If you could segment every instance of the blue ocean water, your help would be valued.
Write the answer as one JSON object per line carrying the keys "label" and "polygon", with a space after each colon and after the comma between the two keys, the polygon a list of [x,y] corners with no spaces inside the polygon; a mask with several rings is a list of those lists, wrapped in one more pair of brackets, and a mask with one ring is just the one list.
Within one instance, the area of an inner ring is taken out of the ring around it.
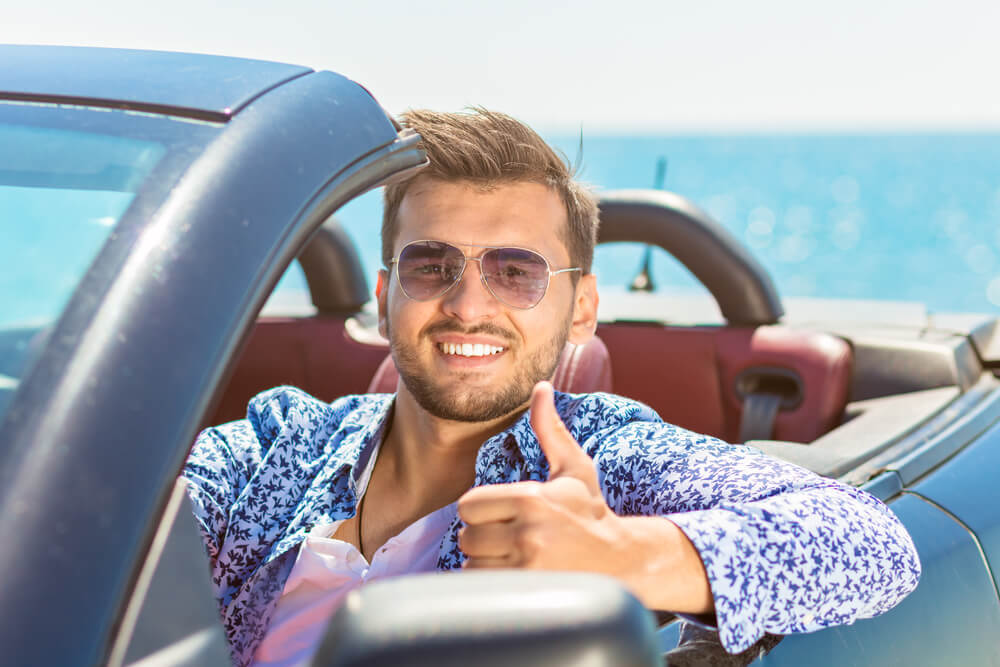
{"label": "blue ocean water", "polygon": [[[665,188],[691,199],[746,244],[772,275],[781,295],[923,301],[933,311],[1000,312],[1000,134],[948,134],[635,136],[583,136],[581,153],[579,136],[545,137],[571,159],[582,161],[582,179],[602,190],[653,186],[657,160],[667,159]],[[337,215],[355,240],[372,277],[379,264],[378,226],[381,207],[378,193],[370,193],[346,206]],[[625,286],[640,266],[641,248],[599,248],[595,266],[601,283]],[[664,256],[654,260],[654,283],[667,286],[694,287],[694,280],[673,260]],[[283,282],[286,287],[302,283],[294,275]]]}
{"label": "blue ocean water", "polygon": [[[933,311],[1000,312],[1000,134],[971,134],[855,135],[583,136],[562,136],[546,137],[572,160],[582,162],[581,178],[601,190],[652,186],[658,160],[667,160],[665,188],[686,196],[707,211],[751,249],[772,276],[781,295],[922,301]],[[0,187],[0,256],[7,270],[0,272],[0,326],[52,319],[70,294],[83,268],[131,198],[97,191],[68,192],[55,198],[50,192]],[[372,192],[350,203],[336,214],[356,242],[372,284],[379,263],[380,192]],[[626,287],[641,264],[642,247],[600,246],[594,267],[602,284]],[[654,283],[664,287],[698,288],[692,276],[662,252],[654,260]],[[305,289],[301,270],[292,268],[279,287]],[[46,221],[64,224],[74,220],[73,233],[52,233]],[[91,248],[80,267],[63,257],[78,255],[81,247]]]}

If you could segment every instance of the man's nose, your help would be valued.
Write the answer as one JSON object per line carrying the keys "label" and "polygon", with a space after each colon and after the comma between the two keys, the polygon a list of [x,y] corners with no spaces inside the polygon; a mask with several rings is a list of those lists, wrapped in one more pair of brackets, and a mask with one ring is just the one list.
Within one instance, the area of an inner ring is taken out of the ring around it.
{"label": "man's nose", "polygon": [[442,298],[442,309],[446,314],[463,321],[472,321],[491,318],[500,312],[501,305],[494,295],[488,290],[482,278],[480,261],[473,259],[469,259],[461,278]]}

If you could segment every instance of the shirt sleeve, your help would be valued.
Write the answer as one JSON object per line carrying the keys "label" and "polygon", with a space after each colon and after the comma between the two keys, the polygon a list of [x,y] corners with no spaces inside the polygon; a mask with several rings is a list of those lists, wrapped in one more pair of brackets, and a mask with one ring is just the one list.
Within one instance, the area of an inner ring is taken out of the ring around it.
{"label": "shirt sleeve", "polygon": [[247,420],[241,420],[203,431],[197,438],[182,473],[187,482],[189,495],[212,566],[216,565],[220,549],[228,524],[229,510],[250,478],[255,451],[263,448]]}
{"label": "shirt sleeve", "polygon": [[220,549],[229,528],[230,512],[276,439],[291,427],[301,427],[301,415],[304,393],[290,387],[278,387],[255,396],[249,403],[247,418],[207,429],[198,435],[181,474],[188,482],[188,491],[213,569],[216,567]]}
{"label": "shirt sleeve", "polygon": [[920,563],[910,536],[895,515],[879,500],[860,490],[768,456],[749,446],[728,444],[663,423],[637,421],[594,437],[591,449],[608,503],[620,515],[662,515],[680,527],[697,549],[704,564],[714,600],[720,639],[727,652],[742,652],[766,633],[783,634],[814,631],[887,612],[915,588],[920,574]]}

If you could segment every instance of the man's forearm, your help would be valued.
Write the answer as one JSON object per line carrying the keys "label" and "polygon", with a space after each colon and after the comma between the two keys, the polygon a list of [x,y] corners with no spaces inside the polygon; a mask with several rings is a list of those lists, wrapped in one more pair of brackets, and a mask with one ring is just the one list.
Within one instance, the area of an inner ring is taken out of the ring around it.
{"label": "man's forearm", "polygon": [[706,571],[697,550],[681,529],[668,519],[661,517],[619,517],[623,534],[623,544],[628,555],[618,562],[617,576],[650,609],[697,614],[714,612],[714,604]]}

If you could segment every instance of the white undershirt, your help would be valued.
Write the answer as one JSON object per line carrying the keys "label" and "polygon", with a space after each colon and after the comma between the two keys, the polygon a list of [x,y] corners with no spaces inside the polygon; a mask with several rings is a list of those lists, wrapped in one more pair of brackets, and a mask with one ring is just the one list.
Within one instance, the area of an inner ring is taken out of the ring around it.
{"label": "white undershirt", "polygon": [[[456,514],[457,503],[453,503],[420,518],[384,544],[374,555],[370,564],[353,544],[331,538],[343,520],[314,527],[302,543],[295,563],[277,603],[268,630],[251,663],[253,667],[289,667],[302,664],[309,660],[317,648],[329,620],[348,594],[366,582],[413,573],[434,571],[438,560],[440,545]],[[367,463],[358,484],[360,500],[367,488],[378,452],[377,448]]]}

